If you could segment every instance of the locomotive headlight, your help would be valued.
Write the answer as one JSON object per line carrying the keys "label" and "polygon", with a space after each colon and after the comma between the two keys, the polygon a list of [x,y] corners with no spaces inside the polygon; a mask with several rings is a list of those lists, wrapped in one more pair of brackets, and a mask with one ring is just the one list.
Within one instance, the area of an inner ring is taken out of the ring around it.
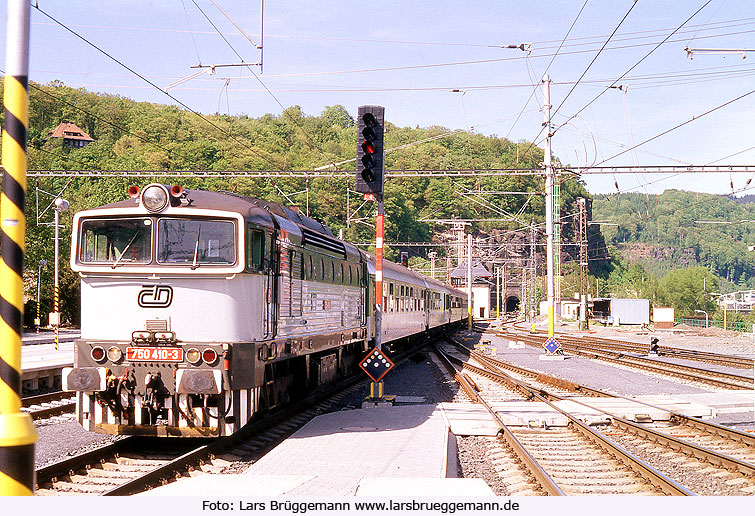
{"label": "locomotive headlight", "polygon": [[194,348],[191,348],[186,351],[186,358],[191,364],[196,365],[200,362],[201,358],[201,355],[198,349]]}
{"label": "locomotive headlight", "polygon": [[149,212],[157,212],[163,210],[168,205],[168,194],[165,188],[159,185],[149,185],[142,191],[142,204]]}
{"label": "locomotive headlight", "polygon": [[120,361],[123,356],[121,349],[116,346],[112,346],[108,348],[107,355],[108,359],[113,362],[117,362]]}

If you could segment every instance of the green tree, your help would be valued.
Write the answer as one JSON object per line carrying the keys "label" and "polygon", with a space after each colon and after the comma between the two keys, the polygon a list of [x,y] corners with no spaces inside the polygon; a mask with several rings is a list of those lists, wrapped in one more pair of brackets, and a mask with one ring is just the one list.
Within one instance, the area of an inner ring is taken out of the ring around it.
{"label": "green tree", "polygon": [[711,312],[715,310],[715,305],[710,295],[717,287],[717,278],[708,268],[699,266],[685,269],[671,270],[660,282],[660,298],[663,303],[674,308],[677,315],[693,315],[696,309]]}

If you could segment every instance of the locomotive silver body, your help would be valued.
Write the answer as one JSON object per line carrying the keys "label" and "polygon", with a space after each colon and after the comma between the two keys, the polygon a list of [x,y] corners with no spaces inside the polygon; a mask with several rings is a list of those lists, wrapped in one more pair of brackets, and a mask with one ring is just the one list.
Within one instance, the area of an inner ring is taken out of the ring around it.
{"label": "locomotive silver body", "polygon": [[[374,336],[375,258],[336,238],[319,223],[275,203],[223,193],[184,190],[152,184],[132,199],[75,214],[72,235],[71,268],[81,276],[81,337],[76,343],[74,367],[63,371],[64,389],[77,392],[77,418],[86,430],[102,433],[171,436],[219,436],[232,434],[258,413],[353,370]],[[386,261],[384,267],[383,342],[387,344],[466,319],[467,314],[465,293]]]}

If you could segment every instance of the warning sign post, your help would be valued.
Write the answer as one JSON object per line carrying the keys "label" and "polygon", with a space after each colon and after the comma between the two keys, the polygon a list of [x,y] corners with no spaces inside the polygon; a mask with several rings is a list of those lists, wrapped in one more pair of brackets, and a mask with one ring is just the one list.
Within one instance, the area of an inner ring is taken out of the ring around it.
{"label": "warning sign post", "polygon": [[374,382],[378,382],[394,367],[394,363],[379,349],[373,348],[367,356],[360,361],[360,366]]}

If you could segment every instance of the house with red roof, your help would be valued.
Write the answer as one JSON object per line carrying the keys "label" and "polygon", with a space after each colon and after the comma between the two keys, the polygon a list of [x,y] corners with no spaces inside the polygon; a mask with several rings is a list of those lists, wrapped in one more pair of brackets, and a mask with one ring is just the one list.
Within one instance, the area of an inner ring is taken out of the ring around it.
{"label": "house with red roof", "polygon": [[82,148],[95,140],[75,124],[68,122],[61,122],[54,130],[50,132],[46,140],[53,138],[62,138],[62,145],[72,148]]}

